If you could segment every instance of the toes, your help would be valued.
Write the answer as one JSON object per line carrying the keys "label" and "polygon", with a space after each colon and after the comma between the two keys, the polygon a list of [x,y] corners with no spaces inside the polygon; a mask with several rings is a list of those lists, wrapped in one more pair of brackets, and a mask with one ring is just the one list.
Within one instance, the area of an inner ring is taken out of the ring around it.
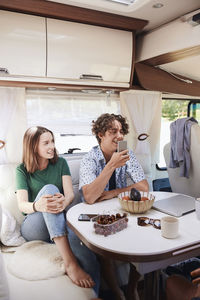
{"label": "toes", "polygon": [[95,282],[90,278],[91,279],[87,280],[89,287],[93,287],[95,284]]}
{"label": "toes", "polygon": [[77,280],[72,282],[74,283],[78,286],[84,288],[85,286],[84,287],[84,282],[81,280]]}
{"label": "toes", "polygon": [[[69,278],[71,279],[73,283],[80,287],[85,288],[92,288],[95,284],[95,283],[92,278],[91,278],[89,274],[85,273],[86,274],[81,274],[83,275],[79,277],[83,277],[79,279],[80,278],[72,278],[74,277],[69,275],[71,274],[68,274]],[[84,275],[86,276],[83,276]]]}
{"label": "toes", "polygon": [[79,280],[80,284],[80,285],[82,288],[86,288],[87,287],[85,283],[85,280]]}
{"label": "toes", "polygon": [[83,279],[78,281],[79,284],[78,285],[84,288],[92,288],[95,284],[93,280],[91,279],[87,280],[89,279]]}
{"label": "toes", "polygon": [[81,280],[80,279],[81,287],[85,288],[89,288],[90,286],[88,281],[84,279],[85,280]]}
{"label": "toes", "polygon": [[89,288],[93,287],[95,283],[94,282],[92,279],[88,280],[89,279],[83,279],[85,280],[81,280],[82,284],[82,287]]}
{"label": "toes", "polygon": [[90,282],[88,280],[84,280],[85,288],[90,288],[91,286]]}

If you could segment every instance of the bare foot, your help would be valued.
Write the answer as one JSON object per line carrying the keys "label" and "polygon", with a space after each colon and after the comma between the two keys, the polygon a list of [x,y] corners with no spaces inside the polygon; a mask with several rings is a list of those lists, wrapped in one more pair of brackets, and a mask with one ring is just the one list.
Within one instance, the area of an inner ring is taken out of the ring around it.
{"label": "bare foot", "polygon": [[65,264],[66,273],[72,281],[72,282],[81,287],[86,288],[92,288],[95,284],[95,283],[91,277],[90,276],[90,275],[83,271],[76,262],[70,262],[70,263],[67,267]]}

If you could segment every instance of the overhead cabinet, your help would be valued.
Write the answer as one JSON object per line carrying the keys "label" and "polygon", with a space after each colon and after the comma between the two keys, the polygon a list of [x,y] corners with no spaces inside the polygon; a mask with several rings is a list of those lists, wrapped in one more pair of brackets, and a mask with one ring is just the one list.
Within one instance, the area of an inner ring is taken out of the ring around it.
{"label": "overhead cabinet", "polygon": [[47,77],[66,78],[64,79],[72,80],[93,81],[100,82],[99,84],[110,82],[119,83],[129,83],[132,63],[132,32],[118,30],[96,26],[88,25],[65,21],[51,19],[47,19],[47,73]]}
{"label": "overhead cabinet", "polygon": [[0,76],[5,76],[7,71],[11,75],[34,76],[45,76],[46,68],[46,41],[45,18],[23,14],[4,11],[0,11]]}
{"label": "overhead cabinet", "polygon": [[5,11],[0,10],[0,80],[17,80],[39,82],[45,82],[80,85],[89,85],[129,87],[132,62],[132,52],[133,36],[132,32],[65,21],[52,19],[24,14]]}

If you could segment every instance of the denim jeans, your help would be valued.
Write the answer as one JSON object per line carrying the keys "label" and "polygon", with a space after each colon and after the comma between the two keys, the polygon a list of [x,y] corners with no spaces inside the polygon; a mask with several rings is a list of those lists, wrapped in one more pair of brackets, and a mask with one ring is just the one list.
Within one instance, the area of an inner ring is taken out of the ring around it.
{"label": "denim jeans", "polygon": [[174,274],[181,275],[185,277],[189,280],[191,281],[192,279],[190,273],[191,272],[196,269],[199,268],[200,268],[200,259],[195,257],[190,259],[189,259],[185,261],[172,265],[166,268],[166,272],[169,276]]}
{"label": "denim jeans", "polygon": [[[93,279],[95,283],[94,290],[98,296],[100,281],[100,267],[95,254],[82,243],[72,230],[67,228],[66,217],[65,211],[57,214],[53,214],[45,212],[35,212],[26,216],[21,226],[21,234],[27,241],[40,240],[50,243],[54,242],[52,239],[59,236],[68,235],[68,238],[72,251],[80,265]],[[51,184],[48,184],[43,187],[38,194],[35,201],[38,201],[42,195],[60,193],[57,187]]]}

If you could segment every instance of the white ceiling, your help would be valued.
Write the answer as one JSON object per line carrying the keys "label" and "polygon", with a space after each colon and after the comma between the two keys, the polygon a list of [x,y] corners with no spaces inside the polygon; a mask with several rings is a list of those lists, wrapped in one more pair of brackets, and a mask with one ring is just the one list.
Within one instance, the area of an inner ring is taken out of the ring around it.
{"label": "white ceiling", "polygon": [[[179,17],[196,10],[200,8],[200,0],[136,0],[135,3],[129,6],[124,5],[110,2],[106,0],[74,0],[76,1],[68,0],[49,0],[49,1],[61,3],[86,8],[117,14],[140,19],[148,20],[149,24],[143,30],[148,31]],[[152,6],[158,2],[164,5],[162,8],[153,8]]]}

